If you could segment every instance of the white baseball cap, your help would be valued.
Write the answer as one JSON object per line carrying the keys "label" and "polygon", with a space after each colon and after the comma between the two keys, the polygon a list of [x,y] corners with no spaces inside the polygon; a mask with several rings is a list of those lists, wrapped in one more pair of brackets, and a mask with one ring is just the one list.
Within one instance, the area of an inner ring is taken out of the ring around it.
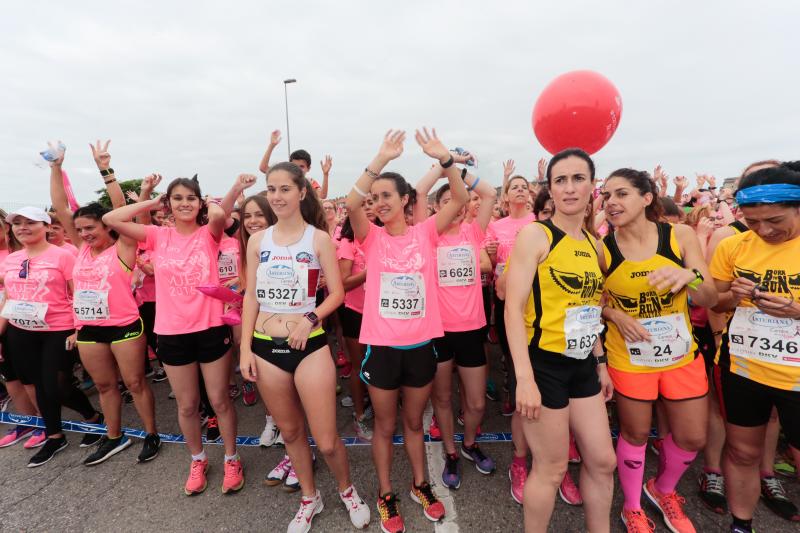
{"label": "white baseball cap", "polygon": [[30,206],[26,206],[11,212],[6,216],[5,221],[11,225],[17,216],[21,216],[30,219],[30,220],[43,222],[49,224],[51,223],[51,217],[41,208]]}

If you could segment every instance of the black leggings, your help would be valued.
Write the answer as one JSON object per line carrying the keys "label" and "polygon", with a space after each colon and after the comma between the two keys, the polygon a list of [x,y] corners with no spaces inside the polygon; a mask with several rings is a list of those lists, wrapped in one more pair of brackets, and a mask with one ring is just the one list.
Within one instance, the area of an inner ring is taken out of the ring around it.
{"label": "black leggings", "polygon": [[62,433],[61,418],[61,406],[64,405],[77,412],[85,419],[90,419],[97,413],[84,393],[74,385],[71,373],[75,357],[74,352],[67,351],[65,347],[66,339],[75,331],[30,331],[21,329],[9,324],[6,336],[5,347],[12,363],[23,384],[35,386],[38,407],[44,419],[47,436]]}

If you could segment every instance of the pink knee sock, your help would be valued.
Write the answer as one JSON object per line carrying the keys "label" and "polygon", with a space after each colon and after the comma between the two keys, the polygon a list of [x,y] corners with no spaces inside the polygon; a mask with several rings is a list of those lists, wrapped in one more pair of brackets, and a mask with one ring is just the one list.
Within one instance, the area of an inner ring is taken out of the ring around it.
{"label": "pink knee sock", "polygon": [[627,510],[637,510],[641,508],[640,502],[644,472],[644,468],[646,445],[636,446],[629,443],[620,436],[617,443],[616,452],[618,467],[618,474],[624,497],[624,508]]}
{"label": "pink knee sock", "polygon": [[691,464],[697,455],[696,451],[687,451],[682,449],[675,444],[671,432],[663,441],[662,450],[659,459],[659,470],[658,475],[655,481],[655,488],[662,494],[668,494],[674,492],[677,484],[683,474]]}

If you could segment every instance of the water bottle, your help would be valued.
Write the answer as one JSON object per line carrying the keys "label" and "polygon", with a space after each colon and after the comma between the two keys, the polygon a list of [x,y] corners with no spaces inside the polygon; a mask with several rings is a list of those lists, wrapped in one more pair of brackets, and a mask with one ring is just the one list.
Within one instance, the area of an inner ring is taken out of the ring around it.
{"label": "water bottle", "polygon": [[41,157],[48,162],[53,162],[63,157],[66,147],[62,142],[58,141],[59,142],[48,142],[48,149],[40,152]]}

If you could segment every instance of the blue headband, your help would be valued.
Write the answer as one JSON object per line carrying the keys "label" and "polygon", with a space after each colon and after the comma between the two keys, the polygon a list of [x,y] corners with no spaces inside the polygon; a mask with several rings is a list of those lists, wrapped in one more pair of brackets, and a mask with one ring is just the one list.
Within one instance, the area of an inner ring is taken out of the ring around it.
{"label": "blue headband", "polygon": [[761,203],[770,204],[789,202],[800,202],[800,186],[791,184],[782,183],[772,184],[758,185],[739,190],[736,194],[736,201],[739,206],[744,205]]}

